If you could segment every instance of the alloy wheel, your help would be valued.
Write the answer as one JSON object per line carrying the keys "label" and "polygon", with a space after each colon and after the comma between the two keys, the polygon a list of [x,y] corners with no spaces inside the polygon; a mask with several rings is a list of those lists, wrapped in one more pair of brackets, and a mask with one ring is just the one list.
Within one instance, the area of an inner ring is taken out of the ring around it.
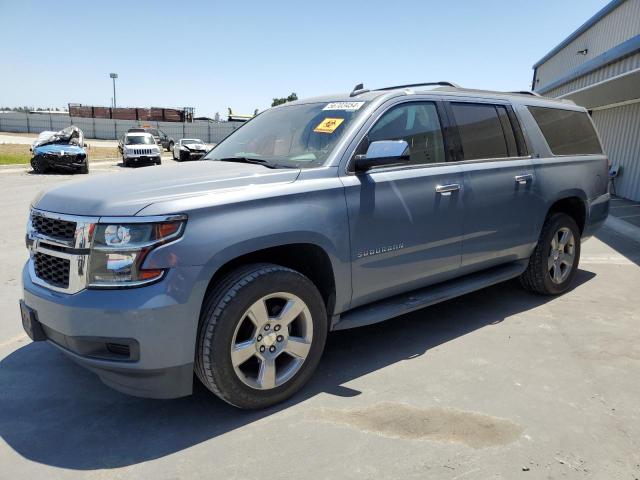
{"label": "alloy wheel", "polygon": [[552,239],[548,260],[548,269],[552,282],[556,284],[561,284],[568,278],[573,268],[575,253],[575,238],[571,230],[566,227],[561,227],[554,235]]}
{"label": "alloy wheel", "polygon": [[280,386],[292,378],[300,369],[310,351],[313,333],[313,322],[308,306],[298,296],[285,292],[279,292],[264,296],[251,305],[245,313],[236,327],[230,347],[231,360],[235,373],[244,384],[254,389],[267,390]]}

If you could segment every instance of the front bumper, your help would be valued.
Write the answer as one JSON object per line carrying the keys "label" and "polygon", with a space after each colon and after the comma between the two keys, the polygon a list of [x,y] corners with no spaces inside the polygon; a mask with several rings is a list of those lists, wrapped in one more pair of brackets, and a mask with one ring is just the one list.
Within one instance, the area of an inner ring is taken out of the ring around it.
{"label": "front bumper", "polygon": [[201,151],[197,150],[189,151],[181,150],[180,153],[180,160],[199,160],[205,156],[206,152],[207,151]]}
{"label": "front bumper", "polygon": [[42,155],[36,155],[42,159],[48,168],[57,169],[68,169],[73,170],[83,168],[87,163],[86,155],[77,155],[73,154],[67,155],[40,154]]}
{"label": "front bumper", "polygon": [[[194,292],[200,267],[179,267],[170,269],[164,279],[158,283],[140,288],[111,290],[84,290],[72,295],[53,291],[33,283],[26,265],[23,271],[24,303],[33,311],[45,334],[46,340],[82,366],[96,373],[104,383],[119,391],[136,396],[155,398],[173,398],[189,395],[192,391],[194,352],[201,301]],[[126,344],[128,351],[122,350]]]}

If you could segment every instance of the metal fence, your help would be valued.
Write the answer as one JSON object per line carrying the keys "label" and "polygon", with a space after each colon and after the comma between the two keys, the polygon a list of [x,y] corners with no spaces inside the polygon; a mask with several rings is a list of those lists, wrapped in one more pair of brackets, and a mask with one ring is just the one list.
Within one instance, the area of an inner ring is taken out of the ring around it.
{"label": "metal fence", "polygon": [[236,122],[196,121],[189,123],[124,120],[71,117],[67,115],[57,114],[44,114],[16,112],[0,112],[0,131],[6,132],[29,133],[39,133],[46,130],[51,131],[57,131],[73,124],[82,129],[86,138],[113,140],[119,138],[130,128],[142,125],[158,128],[175,139],[186,138],[197,138],[209,143],[217,143],[243,124]]}

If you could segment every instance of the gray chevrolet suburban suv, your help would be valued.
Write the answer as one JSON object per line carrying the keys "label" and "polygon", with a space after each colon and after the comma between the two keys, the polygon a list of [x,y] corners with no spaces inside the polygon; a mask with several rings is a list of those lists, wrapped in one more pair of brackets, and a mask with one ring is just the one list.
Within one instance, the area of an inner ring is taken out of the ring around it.
{"label": "gray chevrolet suburban suv", "polygon": [[503,93],[465,89],[443,82],[367,90],[360,85],[353,92],[287,103],[257,115],[210,151],[204,161],[145,171],[103,175],[49,189],[33,200],[25,239],[31,255],[23,270],[22,322],[32,340],[45,340],[99,376],[104,383],[120,391],[143,397],[170,398],[191,394],[195,375],[208,389],[227,402],[242,408],[261,408],[289,398],[308,381],[319,362],[328,332],[375,323],[518,276],[524,288],[538,294],[559,294],[570,288],[578,267],[581,241],[593,234],[609,215],[608,162],[587,111],[570,102],[547,99],[528,93]]}

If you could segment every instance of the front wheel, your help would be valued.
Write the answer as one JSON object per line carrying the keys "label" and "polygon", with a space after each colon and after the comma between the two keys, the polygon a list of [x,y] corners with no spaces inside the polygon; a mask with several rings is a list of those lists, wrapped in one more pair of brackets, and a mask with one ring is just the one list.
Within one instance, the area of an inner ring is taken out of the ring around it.
{"label": "front wheel", "polygon": [[555,213],[546,219],[537,245],[530,259],[527,269],[520,277],[521,284],[528,290],[538,294],[555,295],[562,293],[569,289],[577,271],[580,255],[580,231],[573,218],[563,213]]}
{"label": "front wheel", "polygon": [[201,315],[195,363],[196,374],[204,385],[223,400],[240,408],[250,409],[267,407],[289,398],[309,380],[317,366],[324,349],[327,333],[327,315],[323,299],[314,284],[299,272],[274,264],[253,264],[238,269],[227,275],[207,297]]}
{"label": "front wheel", "polygon": [[31,164],[33,171],[37,174],[41,174],[46,173],[47,169],[47,165],[45,161],[39,156],[36,156],[31,159]]}
{"label": "front wheel", "polygon": [[168,145],[167,151],[173,151],[174,145],[173,141],[172,143],[171,141]]}

